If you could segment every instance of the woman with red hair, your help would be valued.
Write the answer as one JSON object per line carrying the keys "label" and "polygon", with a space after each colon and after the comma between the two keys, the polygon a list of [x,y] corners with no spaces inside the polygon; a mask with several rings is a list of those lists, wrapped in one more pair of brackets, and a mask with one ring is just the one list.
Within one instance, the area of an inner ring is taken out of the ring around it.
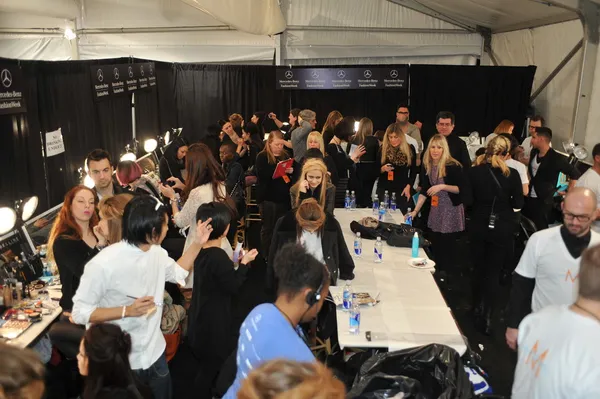
{"label": "woman with red hair", "polygon": [[117,179],[120,185],[124,187],[128,187],[131,191],[137,194],[149,194],[159,198],[159,187],[146,175],[144,175],[141,167],[136,161],[122,161],[117,164],[116,175]]}
{"label": "woman with red hair", "polygon": [[48,244],[49,252],[48,257],[55,262],[60,274],[62,293],[60,304],[64,311],[69,312],[73,307],[72,299],[79,285],[79,280],[83,273],[85,264],[98,252],[99,248],[105,245],[107,241],[99,234],[95,234],[99,219],[96,210],[98,199],[92,190],[82,185],[78,185],[69,190],[65,196],[64,202],[51,230]]}
{"label": "woman with red hair", "polygon": [[499,125],[495,128],[493,133],[487,136],[485,140],[485,147],[487,147],[491,140],[498,136],[499,135],[504,133],[508,134],[512,134],[513,132],[514,127],[514,123],[509,120],[506,119],[501,121]]}

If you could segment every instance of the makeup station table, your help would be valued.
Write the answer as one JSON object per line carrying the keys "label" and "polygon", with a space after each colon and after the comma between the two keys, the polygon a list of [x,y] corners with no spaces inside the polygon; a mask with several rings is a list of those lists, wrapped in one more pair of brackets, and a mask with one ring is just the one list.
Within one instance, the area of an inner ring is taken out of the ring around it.
{"label": "makeup station table", "polygon": [[[374,299],[378,294],[380,302],[374,306],[361,306],[361,315],[360,334],[354,335],[349,333],[349,314],[338,307],[337,313],[339,342],[341,347],[368,348],[387,348],[392,351],[436,343],[447,345],[453,348],[462,355],[466,350],[466,344],[457,326],[450,309],[446,303],[432,275],[433,269],[420,270],[409,266],[408,262],[411,257],[411,248],[392,247],[383,242],[383,263],[374,263],[374,240],[362,239],[362,254],[360,258],[354,257],[355,267],[355,278],[351,283],[354,292],[368,292]],[[353,254],[354,235],[350,229],[350,223],[368,216],[373,216],[372,209],[357,209],[352,211],[343,209],[335,209],[335,216],[341,225],[344,237],[349,250]],[[403,218],[401,211],[386,214],[384,222],[400,223]],[[336,287],[331,287],[331,292],[334,297],[341,297],[346,282],[340,279]],[[425,252],[420,248],[418,256],[426,258]],[[371,332],[371,341],[366,336],[367,330]]]}

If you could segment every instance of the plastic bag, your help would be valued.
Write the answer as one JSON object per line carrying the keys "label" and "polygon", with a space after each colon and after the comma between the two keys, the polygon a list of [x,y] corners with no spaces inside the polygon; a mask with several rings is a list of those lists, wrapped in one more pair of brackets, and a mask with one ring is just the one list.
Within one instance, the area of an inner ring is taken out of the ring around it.
{"label": "plastic bag", "polygon": [[433,344],[421,347],[375,355],[365,362],[355,380],[352,388],[348,394],[349,398],[386,398],[425,399],[469,399],[474,397],[473,389],[468,376],[465,372],[459,354],[453,349],[443,345]]}

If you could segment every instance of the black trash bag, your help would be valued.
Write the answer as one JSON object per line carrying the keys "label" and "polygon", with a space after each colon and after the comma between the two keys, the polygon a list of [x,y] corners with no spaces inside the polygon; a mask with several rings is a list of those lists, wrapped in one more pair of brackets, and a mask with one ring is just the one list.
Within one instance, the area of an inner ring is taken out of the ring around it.
{"label": "black trash bag", "polygon": [[469,399],[474,398],[473,388],[465,371],[459,354],[452,348],[438,344],[433,344],[425,346],[398,351],[375,355],[365,362],[355,380],[352,388],[348,394],[348,398],[376,399],[393,397],[400,393],[404,394],[403,399]]}

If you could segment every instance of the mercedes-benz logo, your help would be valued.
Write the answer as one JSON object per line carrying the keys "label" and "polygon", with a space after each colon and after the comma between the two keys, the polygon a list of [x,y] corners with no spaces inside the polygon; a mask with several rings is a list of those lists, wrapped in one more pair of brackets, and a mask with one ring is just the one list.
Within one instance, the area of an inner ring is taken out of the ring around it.
{"label": "mercedes-benz logo", "polygon": [[132,78],[134,74],[133,71],[132,66],[129,66],[128,69],[128,75],[131,79]]}
{"label": "mercedes-benz logo", "polygon": [[119,69],[115,67],[113,70],[113,75],[115,80],[118,80],[120,75],[119,74]]}
{"label": "mercedes-benz logo", "polygon": [[3,69],[0,74],[0,79],[2,83],[2,84],[5,88],[9,88],[12,84],[13,80],[12,76],[9,70],[7,69]]}
{"label": "mercedes-benz logo", "polygon": [[397,78],[399,74],[397,70],[391,70],[390,73],[390,77],[395,79],[396,78]]}
{"label": "mercedes-benz logo", "polygon": [[287,70],[289,71],[286,71],[284,75],[287,79],[291,79],[293,76],[293,72],[291,70]]}
{"label": "mercedes-benz logo", "polygon": [[103,74],[103,70],[102,69],[98,69],[97,72],[97,77],[98,81],[103,82],[104,78]]}
{"label": "mercedes-benz logo", "polygon": [[141,76],[144,76],[145,75],[144,66],[142,65],[141,64],[140,69]]}
{"label": "mercedes-benz logo", "polygon": [[371,70],[365,70],[364,73],[364,77],[367,78],[367,79],[372,77],[372,74]]}
{"label": "mercedes-benz logo", "polygon": [[341,79],[345,78],[346,74],[344,70],[340,70],[337,72],[337,76]]}
{"label": "mercedes-benz logo", "polygon": [[318,71],[312,71],[311,74],[312,78],[315,79],[319,78],[319,74]]}

